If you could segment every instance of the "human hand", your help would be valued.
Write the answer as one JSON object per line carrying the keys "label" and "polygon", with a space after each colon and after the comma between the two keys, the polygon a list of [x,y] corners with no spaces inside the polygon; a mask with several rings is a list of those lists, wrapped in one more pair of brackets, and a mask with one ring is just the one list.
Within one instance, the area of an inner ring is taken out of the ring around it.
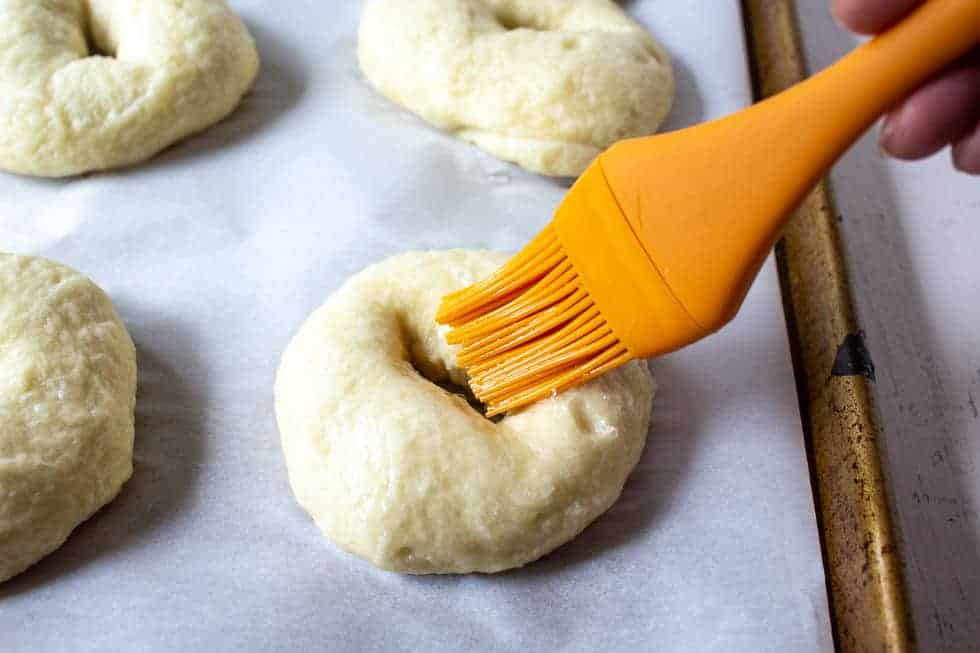
{"label": "human hand", "polygon": [[[919,159],[930,155],[951,144],[953,165],[963,172],[980,175],[980,47],[921,87],[888,114],[882,129],[880,141],[882,149],[888,154],[899,159]],[[872,34],[883,30],[921,3],[923,0],[832,0],[833,13],[838,22],[857,33]]]}

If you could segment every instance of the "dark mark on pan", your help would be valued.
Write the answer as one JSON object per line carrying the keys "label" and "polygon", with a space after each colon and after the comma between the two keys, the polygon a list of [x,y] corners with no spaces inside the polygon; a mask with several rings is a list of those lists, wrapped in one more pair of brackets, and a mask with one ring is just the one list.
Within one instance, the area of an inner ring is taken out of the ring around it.
{"label": "dark mark on pan", "polygon": [[837,351],[831,372],[832,376],[852,376],[861,375],[875,381],[875,367],[870,354],[864,343],[864,331],[847,335]]}

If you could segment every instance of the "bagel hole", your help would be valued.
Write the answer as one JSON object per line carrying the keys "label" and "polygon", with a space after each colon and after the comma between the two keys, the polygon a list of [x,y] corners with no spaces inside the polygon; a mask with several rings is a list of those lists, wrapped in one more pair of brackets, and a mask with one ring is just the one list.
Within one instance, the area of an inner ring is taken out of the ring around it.
{"label": "bagel hole", "polygon": [[473,393],[469,386],[455,383],[445,370],[436,369],[432,362],[423,360],[419,357],[415,347],[410,346],[409,362],[416,373],[429,382],[452,394],[456,395],[462,398],[479,414],[493,423],[498,423],[503,420],[504,415],[498,415],[491,417],[486,417],[487,407]]}
{"label": "bagel hole", "polygon": [[116,52],[100,43],[95,34],[91,19],[86,22],[83,33],[89,57],[116,58]]}
{"label": "bagel hole", "polygon": [[109,52],[99,48],[97,44],[90,40],[88,49],[89,51],[88,56],[96,58],[115,58],[115,53]]}
{"label": "bagel hole", "polygon": [[495,14],[496,20],[503,28],[509,31],[520,29],[526,29],[536,31],[547,31],[528,21],[521,20],[517,16],[504,12]]}
{"label": "bagel hole", "polygon": [[491,417],[487,417],[487,407],[473,393],[469,386],[465,386],[454,383],[451,379],[447,378],[440,381],[434,380],[419,372],[425,378],[449,393],[456,395],[462,398],[477,412],[486,419],[494,423],[498,423],[504,419],[504,415],[496,415]]}

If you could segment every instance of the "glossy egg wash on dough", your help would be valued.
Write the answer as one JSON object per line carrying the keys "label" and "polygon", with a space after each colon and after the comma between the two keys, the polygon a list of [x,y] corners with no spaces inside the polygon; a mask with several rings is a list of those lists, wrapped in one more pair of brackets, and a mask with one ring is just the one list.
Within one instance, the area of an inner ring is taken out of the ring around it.
{"label": "glossy egg wash on dough", "polygon": [[275,407],[291,486],[297,498],[330,541],[384,569],[416,574],[437,573],[497,572],[529,563],[571,539],[613,504],[643,451],[656,387],[646,366],[636,361],[589,383],[492,423],[462,395],[467,379],[433,319],[441,297],[490,273],[508,258],[498,253],[460,250],[409,253],[386,260],[352,277],[307,320],[283,354],[275,386]]}

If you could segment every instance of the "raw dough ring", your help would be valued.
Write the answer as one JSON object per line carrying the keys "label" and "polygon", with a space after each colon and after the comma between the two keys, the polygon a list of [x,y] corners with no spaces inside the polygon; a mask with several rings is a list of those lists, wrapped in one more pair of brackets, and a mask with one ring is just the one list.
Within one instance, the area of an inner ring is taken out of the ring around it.
{"label": "raw dough ring", "polygon": [[65,267],[43,259],[0,253],[0,582],[16,574],[59,547],[74,528],[115,497],[132,472],[136,365],[134,345],[105,294],[86,278]]}
{"label": "raw dough ring", "polygon": [[58,177],[128,165],[143,161],[170,145],[221,120],[234,109],[257,75],[258,57],[252,40],[240,19],[220,0],[0,0],[0,169],[27,175]]}
{"label": "raw dough ring", "polygon": [[655,386],[645,365],[635,362],[592,382],[492,423],[462,399],[432,382],[465,384],[465,376],[433,320],[442,295],[474,282],[498,268],[508,257],[497,253],[458,251],[403,254],[372,266],[350,279],[309,318],[283,355],[275,390],[276,410],[293,493],[327,536],[343,549],[388,570],[411,573],[496,572],[531,562],[574,537],[617,499],[644,446]]}
{"label": "raw dough ring", "polygon": [[380,93],[437,126],[450,131],[498,157],[545,175],[578,176],[601,151],[619,139],[652,134],[668,114],[673,96],[673,79],[668,55],[662,47],[612,0],[374,0],[365,7],[360,28],[359,60],[366,78]]}

